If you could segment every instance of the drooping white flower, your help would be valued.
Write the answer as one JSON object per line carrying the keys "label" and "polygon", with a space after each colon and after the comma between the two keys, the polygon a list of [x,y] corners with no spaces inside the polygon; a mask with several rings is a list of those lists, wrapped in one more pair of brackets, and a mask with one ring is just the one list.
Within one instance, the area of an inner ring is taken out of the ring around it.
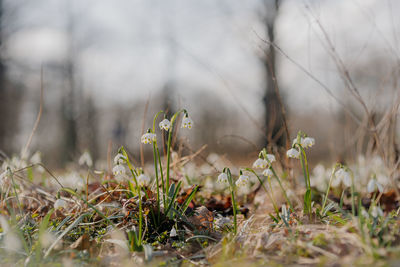
{"label": "drooping white flower", "polygon": [[35,165],[39,165],[37,167],[38,172],[42,173],[46,170],[40,165],[42,163],[41,156],[41,155],[40,151],[38,151],[34,153],[30,159],[30,162]]}
{"label": "drooping white flower", "polygon": [[260,158],[258,158],[253,164],[253,168],[266,168],[268,165],[268,161],[264,159]]}
{"label": "drooping white flower", "polygon": [[365,209],[366,208],[362,208],[361,211],[361,215],[365,218],[369,218],[369,214],[368,213]]}
{"label": "drooping white flower", "polygon": [[38,151],[36,152],[31,156],[30,161],[33,164],[37,164],[41,163],[41,153]]}
{"label": "drooping white flower", "polygon": [[384,188],[383,187],[376,179],[371,179],[368,183],[367,185],[367,189],[368,193],[372,193],[376,191],[377,188],[380,193],[383,193]]}
{"label": "drooping white flower", "polygon": [[7,251],[13,252],[18,251],[22,249],[22,244],[20,239],[18,235],[12,232],[9,232],[5,235],[3,243],[6,245],[4,246]]}
{"label": "drooping white flower", "polygon": [[120,164],[122,164],[126,162],[126,158],[122,153],[118,153],[114,158],[114,163],[115,165]]}
{"label": "drooping white flower", "polygon": [[245,175],[242,174],[242,176],[241,174],[236,182],[236,186],[240,187],[244,187],[248,185],[250,181],[250,180],[249,176]]}
{"label": "drooping white flower", "polygon": [[172,227],[172,228],[170,232],[170,237],[176,237],[177,236],[177,232],[175,228],[176,227]]}
{"label": "drooping white flower", "polygon": [[383,212],[381,208],[377,206],[373,206],[371,210],[371,216],[375,218],[383,216]]}
{"label": "drooping white flower", "polygon": [[160,129],[162,130],[169,131],[169,130],[171,126],[171,122],[167,119],[163,119],[165,120],[162,120],[159,124]]}
{"label": "drooping white flower", "polygon": [[143,174],[140,174],[137,178],[138,184],[141,186],[146,186],[150,183],[150,179],[147,175]]}
{"label": "drooping white flower", "polygon": [[292,158],[297,159],[300,157],[300,154],[299,150],[295,149],[296,148],[292,148],[288,150],[286,154],[288,158]]}
{"label": "drooping white flower", "polygon": [[78,161],[79,165],[81,165],[81,166],[86,164],[89,168],[90,167],[94,164],[93,163],[92,159],[88,151],[85,151],[80,157]]}
{"label": "drooping white flower", "polygon": [[219,174],[219,175],[217,179],[217,182],[223,184],[228,184],[229,182],[228,177],[226,173],[223,173]]}
{"label": "drooping white flower", "polygon": [[[343,185],[347,187],[350,187],[352,185],[352,181],[350,173],[343,168],[341,168],[335,172],[335,176],[339,181],[339,185],[341,181]],[[333,183],[332,184],[333,186]]]}
{"label": "drooping white flower", "polygon": [[193,122],[191,118],[189,118],[187,114],[185,114],[182,120],[181,128],[186,128],[191,129],[193,124]]}
{"label": "drooping white flower", "polygon": [[267,154],[266,156],[268,162],[269,160],[269,163],[272,163],[276,161],[276,159],[274,155],[272,154]]}
{"label": "drooping white flower", "polygon": [[141,142],[144,144],[150,144],[154,141],[156,141],[156,134],[152,133],[147,133],[143,134],[141,138]]}
{"label": "drooping white flower", "polygon": [[64,208],[62,209],[66,209],[67,205],[67,202],[65,200],[61,199],[57,199],[54,204],[54,209],[58,210],[59,209]]}
{"label": "drooping white flower", "polygon": [[301,145],[303,148],[307,148],[312,147],[315,143],[315,139],[311,137],[304,137],[306,138],[301,138]]}
{"label": "drooping white flower", "polygon": [[115,165],[112,170],[114,175],[117,180],[121,181],[127,178],[126,171],[125,167],[123,165],[119,164],[117,165]]}
{"label": "drooping white flower", "polygon": [[267,177],[272,177],[274,175],[271,169],[269,168],[268,168],[264,170],[262,174]]}
{"label": "drooping white flower", "polygon": [[56,236],[53,233],[45,231],[45,232],[40,235],[39,238],[40,243],[43,248],[48,248],[56,240]]}
{"label": "drooping white flower", "polygon": [[294,138],[292,142],[292,146],[293,146],[298,143],[298,141],[297,137],[295,138]]}

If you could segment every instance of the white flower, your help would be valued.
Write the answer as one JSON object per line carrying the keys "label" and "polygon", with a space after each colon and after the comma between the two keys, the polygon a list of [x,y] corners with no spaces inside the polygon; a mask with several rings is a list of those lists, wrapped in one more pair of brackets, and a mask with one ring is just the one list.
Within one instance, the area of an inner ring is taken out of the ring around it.
{"label": "white flower", "polygon": [[268,161],[264,159],[260,158],[258,158],[253,164],[253,168],[266,168],[268,165]]}
{"label": "white flower", "polygon": [[182,123],[181,128],[186,128],[191,129],[193,124],[193,121],[189,118],[187,114],[186,113],[182,120]]}
{"label": "white flower", "polygon": [[299,150],[295,149],[296,148],[292,148],[288,150],[286,154],[288,158],[293,158],[298,159],[300,155],[300,154]]}
{"label": "white flower", "polygon": [[292,146],[293,146],[298,143],[297,137],[293,139]]}
{"label": "white flower", "polygon": [[276,159],[274,155],[272,154],[267,154],[266,156],[268,162],[269,160],[269,163],[272,163],[276,161]]}
{"label": "white flower", "polygon": [[332,182],[332,186],[335,187],[339,185],[341,181],[344,186],[349,187],[352,185],[352,181],[350,173],[345,170],[344,168],[340,168],[339,170],[335,172],[335,177],[337,178],[335,182],[333,180]]}
{"label": "white flower", "polygon": [[163,119],[165,120],[162,120],[159,124],[160,129],[162,130],[169,131],[169,130],[171,126],[171,122],[167,119]]}
{"label": "white flower", "polygon": [[301,145],[303,148],[307,148],[312,147],[315,143],[315,139],[311,137],[304,137],[306,138],[301,138]]}
{"label": "white flower", "polygon": [[229,180],[228,181],[228,177],[226,173],[222,173],[218,176],[217,181],[219,183],[224,184],[228,184]]}
{"label": "white flower", "polygon": [[150,144],[154,141],[156,141],[156,134],[152,133],[147,133],[143,134],[141,138],[141,142],[144,144]]}
{"label": "white flower", "polygon": [[271,169],[268,168],[264,170],[262,174],[267,177],[272,177],[273,175],[273,173]]}
{"label": "white flower", "polygon": [[115,165],[120,164],[122,164],[126,162],[126,158],[122,153],[118,153],[114,158],[114,163]]}
{"label": "white flower", "polygon": [[141,186],[146,186],[150,183],[150,179],[147,175],[143,174],[140,174],[137,178],[138,184]]}
{"label": "white flower", "polygon": [[30,162],[35,165],[38,165],[40,166],[37,166],[37,170],[41,173],[43,173],[45,170],[40,164],[42,163],[41,157],[41,153],[39,151],[35,152],[30,159]]}
{"label": "white flower", "polygon": [[383,193],[384,188],[383,187],[376,179],[372,179],[368,182],[367,187],[368,194],[369,193],[374,193],[377,188],[380,193]]}
{"label": "white flower", "polygon": [[67,205],[67,202],[65,200],[61,199],[57,199],[54,204],[54,209],[62,209],[60,208],[66,209]]}
{"label": "white flower", "polygon": [[369,218],[369,214],[368,213],[365,209],[366,208],[362,208],[361,213],[361,215],[365,218]]}
{"label": "white flower", "polygon": [[249,176],[245,175],[240,175],[237,181],[236,182],[236,186],[240,187],[244,187],[248,185],[250,181],[250,180]]}
{"label": "white flower", "polygon": [[56,236],[50,232],[45,231],[45,232],[40,235],[39,239],[41,244],[43,248],[48,248],[56,240]]}
{"label": "white flower", "polygon": [[34,153],[30,159],[30,162],[33,164],[37,164],[41,163],[41,154],[38,150],[35,154]]}
{"label": "white flower", "polygon": [[93,164],[92,158],[91,157],[89,153],[90,152],[85,151],[80,157],[78,162],[80,166],[81,165],[85,165],[85,164],[89,167],[91,167]]}
{"label": "white flower", "polygon": [[373,206],[371,210],[371,213],[372,217],[377,218],[379,215],[380,217],[383,216],[383,212],[381,208],[376,206]]}
{"label": "white flower", "polygon": [[123,165],[119,164],[113,167],[113,170],[112,170],[115,177],[118,181],[121,181],[127,178],[126,171],[125,167]]}
{"label": "white flower", "polygon": [[5,235],[5,237],[3,243],[6,250],[9,251],[13,252],[18,251],[22,249],[22,244],[19,238],[15,233],[11,232],[10,232]]}
{"label": "white flower", "polygon": [[176,227],[172,227],[172,228],[170,232],[170,237],[176,237],[177,236],[177,232],[175,228]]}

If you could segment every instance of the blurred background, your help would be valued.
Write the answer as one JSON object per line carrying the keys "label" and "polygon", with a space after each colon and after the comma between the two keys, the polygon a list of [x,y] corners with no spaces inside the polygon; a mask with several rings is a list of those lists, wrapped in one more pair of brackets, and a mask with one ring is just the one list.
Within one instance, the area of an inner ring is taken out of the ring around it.
{"label": "blurred background", "polygon": [[226,154],[233,159],[256,153],[266,145],[287,146],[299,129],[316,138],[316,146],[311,156],[320,160],[355,157],[358,153],[373,149],[375,141],[371,141],[371,132],[378,132],[383,139],[388,138],[387,148],[392,150],[394,161],[398,155],[398,125],[399,75],[400,1],[392,0],[201,0],[112,0],[0,0],[0,148],[4,157],[20,153],[30,135],[40,107],[41,67],[43,71],[44,104],[41,120],[30,147],[31,152],[41,151],[46,164],[61,167],[88,150],[95,159],[106,159],[109,141],[114,149],[124,144],[134,155],[139,156],[141,131],[152,126],[152,115],[162,109],[170,113],[185,107],[194,121],[193,129],[180,135],[188,150],[195,151],[207,143],[207,152]]}

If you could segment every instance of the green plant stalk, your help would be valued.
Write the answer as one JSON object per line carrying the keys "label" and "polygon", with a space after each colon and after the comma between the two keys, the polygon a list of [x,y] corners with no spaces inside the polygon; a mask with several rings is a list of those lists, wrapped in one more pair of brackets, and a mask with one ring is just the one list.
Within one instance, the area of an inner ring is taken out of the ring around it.
{"label": "green plant stalk", "polygon": [[[284,195],[285,199],[289,205],[292,210],[293,210],[293,208],[292,204],[287,195],[286,191],[283,186],[281,182],[279,177],[272,166],[272,164],[269,160],[267,156],[267,152],[265,148],[262,150],[262,154],[265,160],[267,160],[271,170],[272,171],[275,178],[277,180],[280,187]],[[270,183],[271,191],[272,189],[271,185]],[[279,215],[279,212],[278,213]]]}
{"label": "green plant stalk", "polygon": [[307,198],[307,199],[304,200],[304,203],[305,209],[309,214],[311,217],[311,199],[312,197],[310,192],[311,192],[310,180],[309,176],[308,165],[306,154],[304,150],[301,145],[297,144],[297,145],[301,151],[300,156],[300,160],[302,168],[305,181],[307,190],[306,194]]}
{"label": "green plant stalk", "polygon": [[165,184],[163,171],[161,159],[159,150],[158,145],[156,148],[158,160],[160,171],[161,180],[162,184],[163,198],[164,207],[166,207],[166,193],[167,195]]}
{"label": "green plant stalk", "polygon": [[138,188],[139,204],[139,246],[141,246],[142,242],[142,225],[143,217],[142,204],[141,191],[141,187],[139,184]]}
{"label": "green plant stalk", "polygon": [[131,172],[132,175],[135,183],[135,186],[138,187],[137,176],[137,174],[135,170],[134,169],[133,165],[130,163],[128,155],[125,149],[123,148],[125,147],[121,147],[120,150],[126,159],[126,164],[127,162],[128,167]]}
{"label": "green plant stalk", "polygon": [[155,140],[153,143],[153,150],[154,164],[155,172],[156,182],[157,200],[157,212],[158,224],[160,221],[160,198],[159,185],[158,170],[157,166],[158,162],[157,163],[156,147],[157,145]]}
{"label": "green plant stalk", "polygon": [[[261,185],[267,194],[270,200],[273,205],[275,211],[278,217],[280,217],[279,214],[279,209],[278,209],[275,201],[273,197],[270,193],[265,186],[264,182],[261,179],[256,173],[253,169],[249,168],[246,168],[246,170],[252,172],[258,179]],[[268,182],[271,190],[272,192],[272,186],[270,178],[271,177],[267,177]]]}
{"label": "green plant stalk", "polygon": [[233,181],[230,170],[228,167],[226,170],[227,171],[227,175],[229,180],[231,195],[232,200],[232,204],[234,219],[234,233],[236,236],[237,232],[237,207],[234,193],[235,189]]}
{"label": "green plant stalk", "polygon": [[308,163],[305,151],[301,145],[298,145],[301,151],[300,158],[302,164],[303,172],[307,188],[307,189],[311,189],[311,185],[310,181],[309,172]]}
{"label": "green plant stalk", "polygon": [[[292,204],[287,195],[286,191],[283,186],[277,174],[272,166],[271,167],[271,171],[272,171],[275,178],[277,180],[280,187],[284,195],[285,199],[289,205],[292,210],[293,210],[293,208]],[[271,188],[272,190],[272,187]]]}
{"label": "green plant stalk", "polygon": [[170,123],[171,123],[170,129],[169,130],[167,148],[167,161],[166,180],[166,188],[169,188],[170,174],[170,163],[171,145],[172,135],[174,123],[177,117],[181,112],[185,112],[187,110],[182,109],[175,113],[171,119]]}
{"label": "green plant stalk", "polygon": [[352,204],[352,215],[355,216],[355,200],[354,193],[355,195],[354,179],[352,172],[351,175],[352,183],[351,188]]}
{"label": "green plant stalk", "polygon": [[[153,151],[154,163],[155,171],[156,183],[157,197],[157,201],[158,219],[158,223],[160,220],[160,200],[159,185],[159,181],[157,163],[157,157],[156,153],[158,149],[157,141],[153,141]],[[158,117],[164,111],[160,110],[154,117],[153,122],[153,127],[152,132],[155,134],[156,121]]]}
{"label": "green plant stalk", "polygon": [[339,164],[335,164],[335,165],[331,173],[329,182],[327,190],[324,198],[323,203],[321,210],[323,212],[324,209],[326,204],[327,200],[331,185],[335,171],[338,165]]}

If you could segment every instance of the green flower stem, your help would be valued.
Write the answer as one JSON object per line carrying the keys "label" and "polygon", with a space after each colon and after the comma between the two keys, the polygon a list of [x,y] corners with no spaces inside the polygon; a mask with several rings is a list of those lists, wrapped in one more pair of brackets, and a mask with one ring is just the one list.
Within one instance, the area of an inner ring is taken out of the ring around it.
{"label": "green flower stem", "polygon": [[158,170],[157,166],[158,162],[157,163],[156,147],[157,145],[155,140],[153,143],[153,152],[154,162],[155,172],[156,182],[157,200],[157,204],[158,222],[160,219],[160,198],[159,185]]}
{"label": "green flower stem", "polygon": [[339,165],[337,162],[333,168],[331,173],[329,182],[327,190],[324,198],[323,203],[321,210],[321,212],[324,212],[324,210],[327,200],[331,185],[334,175],[335,172],[338,165]]}
{"label": "green flower stem", "polygon": [[354,180],[354,176],[352,172],[349,173],[351,173],[351,177],[352,183],[351,188],[352,204],[352,215],[355,216],[355,191]]}
{"label": "green flower stem", "polygon": [[138,185],[137,178],[136,178],[138,174],[136,172],[132,164],[130,163],[128,155],[125,149],[123,148],[125,147],[121,147],[120,149],[120,153],[121,151],[123,155],[126,159],[126,162],[128,166],[129,170],[130,170],[134,180],[136,188],[137,186],[138,188]]}
{"label": "green flower stem", "polygon": [[276,180],[277,180],[280,187],[284,195],[285,199],[289,205],[292,210],[293,210],[293,207],[291,202],[287,195],[286,191],[283,186],[277,174],[272,166],[270,168]]}
{"label": "green flower stem", "polygon": [[[154,164],[156,181],[157,199],[158,221],[160,221],[160,198],[159,185],[159,181],[157,163],[157,157],[156,152],[158,149],[157,141],[153,141],[153,150]],[[159,111],[154,117],[153,122],[153,133],[155,133],[155,131],[156,121],[158,117],[163,111]]]}
{"label": "green flower stem", "polygon": [[[267,156],[267,152],[265,148],[261,151],[263,158],[268,162],[268,164],[275,178],[278,182],[279,185],[284,195],[285,199],[289,205],[292,210],[293,210],[293,208],[292,204],[287,195],[286,191],[283,186],[281,182],[279,177],[272,166],[272,164],[268,158]],[[270,183],[271,191],[272,189],[271,185]],[[278,213],[279,215],[279,212]]]}
{"label": "green flower stem", "polygon": [[142,224],[143,216],[142,205],[141,190],[141,186],[138,186],[139,205],[139,246],[141,246],[142,240]]}
{"label": "green flower stem", "polygon": [[302,166],[304,176],[307,189],[310,189],[311,187],[310,179],[309,174],[308,162],[307,159],[305,151],[301,145],[297,144],[297,145],[301,151],[300,156],[300,158]]}
{"label": "green flower stem", "polygon": [[230,170],[229,168],[226,168],[226,170],[230,186],[231,195],[232,201],[232,206],[234,218],[234,233],[236,236],[237,232],[237,205],[236,203],[234,191],[235,191],[235,185],[234,185]]}
{"label": "green flower stem", "polygon": [[171,124],[168,136],[167,151],[167,162],[166,181],[166,188],[169,188],[170,183],[170,160],[171,148],[171,144],[173,128],[174,123],[177,118],[178,115],[183,112],[186,112],[186,110],[182,109],[175,113],[171,119]]}
{"label": "green flower stem", "polygon": [[162,163],[158,146],[157,145],[156,149],[158,160],[160,171],[162,186],[163,195],[163,199],[164,207],[166,207],[166,197],[167,191],[165,185],[164,176],[163,172]]}
{"label": "green flower stem", "polygon": [[311,186],[309,174],[308,165],[306,154],[302,146],[298,143],[297,144],[297,145],[301,152],[300,154],[300,158],[301,164],[303,171],[305,181],[307,190],[305,196],[304,201],[304,205],[305,209],[304,210],[308,212],[311,219],[311,201],[312,197],[311,192]]}
{"label": "green flower stem", "polygon": [[[267,194],[270,200],[273,205],[275,211],[278,217],[280,217],[279,214],[279,210],[274,199],[272,195],[267,189],[264,183],[261,179],[256,173],[253,169],[249,168],[244,169],[251,172],[252,172],[258,179],[261,185]],[[271,190],[272,192],[272,186],[270,178],[271,177],[267,177],[268,182]]]}

